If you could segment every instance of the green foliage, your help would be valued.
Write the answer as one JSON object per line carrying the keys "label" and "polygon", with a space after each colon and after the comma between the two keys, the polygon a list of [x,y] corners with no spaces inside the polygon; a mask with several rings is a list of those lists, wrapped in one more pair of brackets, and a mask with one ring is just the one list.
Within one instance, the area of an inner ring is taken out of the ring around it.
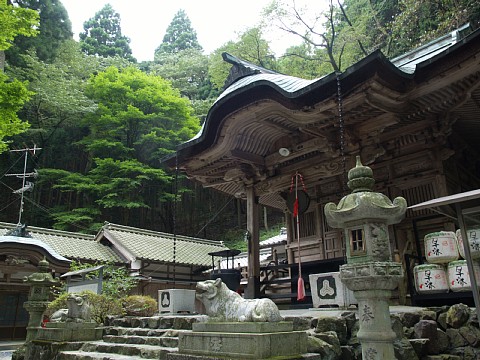
{"label": "green foliage", "polygon": [[108,57],[119,56],[133,62],[137,61],[132,56],[132,52],[129,44],[131,40],[127,37],[122,35],[120,23],[120,15],[114,10],[110,4],[106,4],[95,16],[84,23],[84,32],[80,33],[79,37],[82,50],[87,54],[92,55],[98,55],[104,57]]}
{"label": "green foliage", "polygon": [[248,243],[244,240],[245,232],[245,228],[237,228],[239,227],[227,229],[222,233],[222,240],[227,248],[234,249],[242,251],[247,251],[248,247]]}
{"label": "green foliage", "polygon": [[24,131],[28,128],[29,124],[23,121],[18,117],[17,113],[33,93],[27,89],[27,83],[23,83],[17,80],[10,81],[7,75],[0,71],[0,153],[8,149],[8,143],[7,138],[20,133]]}
{"label": "green foliage", "polygon": [[126,297],[123,303],[124,308],[127,315],[132,316],[139,316],[146,317],[153,316],[157,312],[158,308],[158,304],[156,300],[149,296],[137,295],[132,295],[127,297]]}
{"label": "green foliage", "polygon": [[160,54],[173,54],[187,50],[196,50],[201,52],[202,48],[198,42],[196,31],[192,28],[190,19],[189,19],[184,10],[180,9],[175,15],[172,21],[167,28],[162,42],[155,51],[155,58]]}
{"label": "green foliage", "polygon": [[[296,2],[285,0],[276,0],[264,9],[264,21],[268,29],[276,28],[299,37],[304,45],[289,48],[280,63],[280,68],[282,72],[312,79],[312,73],[317,72],[316,78],[334,71],[343,71],[349,66],[376,50],[380,49],[388,57],[397,56],[451,31],[468,22],[472,25],[473,29],[478,28],[480,21],[480,5],[479,1],[465,0],[454,1],[450,0],[433,1],[429,0],[380,0],[376,1],[358,0],[330,1],[326,8],[312,6],[300,7]],[[316,63],[316,67],[309,64]],[[306,67],[302,62],[308,63]],[[305,75],[301,75],[304,69]]]}
{"label": "green foliage", "polygon": [[5,50],[11,47],[15,38],[20,35],[28,37],[37,35],[38,32],[36,28],[39,23],[39,15],[37,11],[22,8],[7,4],[7,0],[0,0],[0,51]]}
{"label": "green foliage", "polygon": [[[73,271],[89,268],[93,266],[103,265],[103,281],[101,294],[96,294],[90,291],[82,291],[79,295],[87,294],[91,309],[92,319],[99,323],[103,323],[107,315],[124,315],[123,302],[129,291],[133,289],[137,284],[137,280],[129,276],[128,270],[124,267],[119,267],[110,263],[96,264],[95,265],[73,261],[70,266],[70,270]],[[47,315],[51,315],[56,310],[67,307],[66,301],[69,293],[61,292],[56,299],[49,304]],[[87,274],[87,278],[99,277],[99,270]]]}
{"label": "green foliage", "polygon": [[181,95],[193,100],[206,99],[210,97],[211,89],[211,85],[208,80],[208,57],[202,54],[201,51],[194,49],[188,49],[172,53],[166,53],[160,52],[156,54],[154,64],[150,69],[151,73],[171,81],[173,87],[179,90]]}
{"label": "green foliage", "polygon": [[[88,96],[88,100],[97,104],[93,112],[85,113],[79,128],[78,121],[74,122],[79,136],[73,143],[71,151],[80,152],[79,158],[87,158],[88,162],[78,171],[56,169],[44,170],[43,174],[51,187],[71,196],[77,200],[67,206],[55,206],[53,217],[55,221],[54,227],[69,230],[74,223],[84,229],[89,229],[106,219],[128,224],[133,209],[149,209],[154,201],[162,201],[171,190],[170,185],[171,177],[158,167],[159,159],[172,151],[178,143],[188,140],[199,130],[198,120],[191,115],[192,110],[187,99],[180,97],[178,91],[172,88],[169,82],[157,76],[146,74],[132,67],[121,69],[110,67],[89,79],[82,93]],[[69,122],[65,117],[64,126]],[[62,114],[68,114],[67,108]],[[75,205],[74,212],[71,205]]]}
{"label": "green foliage", "polygon": [[284,73],[301,78],[310,79],[318,78],[320,74],[330,72],[330,65],[326,66],[324,61],[321,61],[316,57],[312,44],[304,43],[300,45],[288,48],[286,54],[278,60],[278,68],[281,73]]}
{"label": "green foliage", "polygon": [[139,160],[152,163],[169,152],[180,142],[190,139],[199,129],[198,120],[191,116],[192,110],[187,100],[181,97],[177,90],[173,89],[169,82],[157,76],[146,74],[132,67],[121,70],[111,67],[90,80],[86,92],[88,96],[100,105],[95,115],[85,120],[85,124],[90,128],[90,135],[84,139],[83,143],[94,156],[98,156],[104,139],[113,144],[114,148],[105,148],[105,152],[118,159],[125,159],[127,154],[133,150]]}
{"label": "green foliage", "polygon": [[6,52],[8,63],[13,66],[23,66],[24,64],[21,56],[29,50],[33,51],[39,59],[48,62],[52,62],[60,52],[60,48],[63,42],[69,40],[73,40],[73,35],[71,27],[71,23],[66,10],[60,0],[15,0],[14,2],[20,7],[27,9],[32,9],[38,11],[40,18],[37,37],[27,37],[21,36],[15,39],[15,46],[10,49]]}
{"label": "green foliage", "polygon": [[[88,290],[86,290],[79,293],[79,295],[87,295],[87,300],[90,306],[92,320],[100,324],[104,323],[107,316],[112,315],[122,315],[125,313],[122,305],[122,299],[110,297],[104,294],[97,294]],[[50,317],[55,311],[67,308],[67,300],[69,293],[64,292],[48,305],[45,315]]]}
{"label": "green foliage", "polygon": [[398,0],[398,11],[393,19],[388,25],[388,29],[391,34],[391,40],[386,48],[387,54],[391,56],[399,55],[413,48],[426,43],[455,29],[468,22],[470,22],[472,28],[475,29],[480,25],[480,5],[479,1],[465,0],[454,1],[450,0],[433,1],[429,0],[414,1],[412,0]]}
{"label": "green foliage", "polygon": [[28,135],[30,141],[34,141],[43,148],[51,148],[56,135],[63,130],[72,133],[83,116],[96,110],[96,104],[85,96],[85,78],[89,76],[81,65],[83,64],[88,68],[86,58],[79,52],[73,41],[64,42],[60,47],[61,55],[51,63],[46,63],[38,58],[34,53],[30,52],[23,56],[25,66],[21,68],[15,68],[11,71],[18,77],[29,81],[29,88],[36,93],[25,106],[21,115],[31,124],[32,131]]}
{"label": "green foliage", "polygon": [[[113,263],[96,263],[95,265],[73,261],[70,266],[70,271],[80,270],[101,265],[103,266],[103,277],[102,294],[108,297],[115,299],[125,297],[128,293],[131,290],[138,284],[138,280],[129,276],[128,270],[124,267],[115,266]],[[97,277],[99,273],[98,269],[87,276],[92,277]]]}
{"label": "green foliage", "polygon": [[92,320],[96,321],[99,324],[103,324],[107,316],[115,316],[124,315],[124,311],[121,298],[117,298],[109,296],[105,294],[96,294],[92,292],[86,291],[91,308],[91,314]]}
{"label": "green foliage", "polygon": [[222,57],[224,51],[241,59],[272,70],[277,70],[277,64],[266,40],[264,40],[262,31],[259,27],[255,27],[246,30],[238,36],[237,41],[230,41],[214,51],[210,56],[210,60],[209,72],[210,80],[216,89],[223,89],[229,73],[231,65],[224,61]]}

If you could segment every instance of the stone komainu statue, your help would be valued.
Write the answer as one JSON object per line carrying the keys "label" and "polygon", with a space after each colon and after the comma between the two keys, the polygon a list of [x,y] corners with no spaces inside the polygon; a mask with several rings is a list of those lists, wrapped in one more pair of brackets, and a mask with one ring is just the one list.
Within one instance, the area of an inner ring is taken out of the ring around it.
{"label": "stone komainu statue", "polygon": [[91,322],[91,311],[90,306],[88,302],[87,295],[80,295],[72,293],[67,298],[67,309],[60,309],[53,313],[49,320],[52,322]]}
{"label": "stone komainu statue", "polygon": [[237,293],[231,290],[224,284],[219,277],[215,280],[207,280],[202,282],[198,282],[196,288],[196,298],[200,300],[204,305],[208,315],[221,321],[259,322],[275,322],[282,321],[283,319],[275,303],[269,299],[244,299]]}

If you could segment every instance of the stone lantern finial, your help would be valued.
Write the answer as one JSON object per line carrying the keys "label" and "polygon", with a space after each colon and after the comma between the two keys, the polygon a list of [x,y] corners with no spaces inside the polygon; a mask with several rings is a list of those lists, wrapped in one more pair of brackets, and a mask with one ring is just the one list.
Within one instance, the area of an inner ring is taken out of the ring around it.
{"label": "stone lantern finial", "polygon": [[356,167],[352,168],[348,173],[348,180],[347,186],[351,189],[353,193],[364,191],[372,191],[375,183],[373,176],[373,172],[371,168],[367,166],[363,166],[361,162],[360,156],[356,156]]}

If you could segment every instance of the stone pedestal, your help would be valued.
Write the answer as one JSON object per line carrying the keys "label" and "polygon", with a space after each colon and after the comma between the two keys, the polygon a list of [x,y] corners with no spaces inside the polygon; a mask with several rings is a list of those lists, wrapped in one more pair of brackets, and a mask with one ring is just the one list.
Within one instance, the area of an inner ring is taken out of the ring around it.
{"label": "stone pedestal", "polygon": [[396,288],[403,275],[401,264],[390,262],[371,262],[367,263],[353,264],[342,265],[340,275],[343,282],[347,287],[353,291],[358,302],[358,314],[360,325],[357,337],[362,345],[362,353],[364,359],[395,359],[394,353],[393,342],[396,336],[392,328],[388,302],[392,295],[392,290]]}
{"label": "stone pedestal", "polygon": [[293,331],[293,322],[247,322],[243,323],[233,322],[220,322],[216,323],[194,323],[192,333],[183,333],[179,335],[179,354],[168,354],[168,359],[216,359],[220,358],[237,359],[249,359],[262,360],[278,358],[287,359],[302,359],[307,350],[307,334],[303,331]]}
{"label": "stone pedestal", "polygon": [[103,332],[103,328],[99,327],[95,322],[58,322],[60,323],[47,322],[45,328],[40,329],[37,333],[36,339],[40,340],[61,342],[68,341],[93,341],[102,339]]}
{"label": "stone pedestal", "polygon": [[27,329],[26,341],[29,342],[36,338],[38,332],[42,329],[41,324],[43,319],[43,315],[48,306],[49,302],[47,301],[26,301],[23,305],[26,310],[28,311],[29,315],[29,321],[26,329]]}

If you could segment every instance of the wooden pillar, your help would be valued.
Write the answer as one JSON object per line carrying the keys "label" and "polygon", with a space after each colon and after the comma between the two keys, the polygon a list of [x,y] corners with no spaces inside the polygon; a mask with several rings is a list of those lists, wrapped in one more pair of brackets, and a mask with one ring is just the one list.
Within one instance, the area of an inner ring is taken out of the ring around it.
{"label": "wooden pillar", "polygon": [[251,186],[246,188],[247,202],[247,229],[249,238],[248,243],[248,284],[245,293],[245,298],[251,299],[260,297],[260,270],[259,247],[259,207],[253,186]]}

